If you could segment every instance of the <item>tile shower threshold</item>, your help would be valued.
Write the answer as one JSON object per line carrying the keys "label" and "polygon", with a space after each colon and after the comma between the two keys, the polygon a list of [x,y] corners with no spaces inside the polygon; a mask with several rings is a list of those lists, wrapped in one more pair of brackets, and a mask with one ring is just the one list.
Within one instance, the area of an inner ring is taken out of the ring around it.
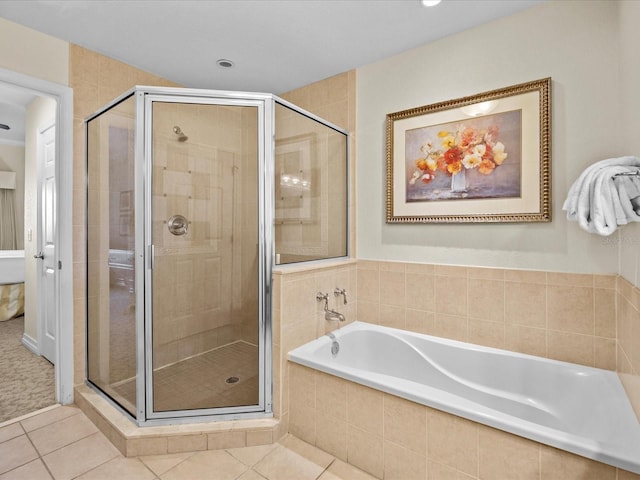
{"label": "tile shower threshold", "polygon": [[98,393],[86,385],[80,385],[75,387],[75,403],[121,453],[127,457],[234,448],[269,444],[277,442],[287,431],[281,432],[279,419],[274,418],[216,421],[201,423],[190,423],[171,425],[138,427],[131,419]]}

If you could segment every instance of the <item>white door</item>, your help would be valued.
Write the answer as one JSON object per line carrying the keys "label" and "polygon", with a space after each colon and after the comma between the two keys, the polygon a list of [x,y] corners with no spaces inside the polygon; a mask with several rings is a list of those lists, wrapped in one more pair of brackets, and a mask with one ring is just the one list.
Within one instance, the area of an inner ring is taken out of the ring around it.
{"label": "white door", "polygon": [[56,216],[55,151],[55,124],[40,132],[39,144],[40,192],[40,199],[38,211],[38,221],[40,225],[40,250],[38,255],[40,264],[38,283],[39,318],[38,323],[38,338],[40,354],[55,364],[56,360],[56,289],[57,273],[55,244]]}

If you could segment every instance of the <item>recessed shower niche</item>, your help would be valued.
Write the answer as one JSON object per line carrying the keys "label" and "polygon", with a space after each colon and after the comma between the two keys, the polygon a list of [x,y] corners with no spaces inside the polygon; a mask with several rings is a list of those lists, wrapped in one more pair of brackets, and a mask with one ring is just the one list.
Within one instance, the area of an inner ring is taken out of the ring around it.
{"label": "recessed shower niche", "polygon": [[274,95],[157,87],[136,87],[86,119],[87,185],[87,383],[133,417],[139,425],[220,419],[272,416],[271,275],[273,264],[348,256],[348,133]]}

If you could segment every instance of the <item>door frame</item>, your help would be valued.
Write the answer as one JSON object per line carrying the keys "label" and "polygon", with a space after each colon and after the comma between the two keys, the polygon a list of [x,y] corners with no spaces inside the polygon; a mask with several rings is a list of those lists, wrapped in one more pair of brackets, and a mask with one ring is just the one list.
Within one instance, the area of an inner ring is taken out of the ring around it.
{"label": "door frame", "polygon": [[[58,266],[58,279],[55,292],[56,344],[55,379],[57,401],[62,404],[73,404],[74,350],[73,333],[74,329],[73,286],[73,131],[73,90],[67,86],[5,69],[0,68],[0,82],[30,90],[37,95],[53,98],[57,105],[55,122],[56,126],[56,149],[55,186],[57,202],[56,207],[57,227],[55,237],[56,247],[55,262]],[[38,234],[42,226],[37,225]]]}

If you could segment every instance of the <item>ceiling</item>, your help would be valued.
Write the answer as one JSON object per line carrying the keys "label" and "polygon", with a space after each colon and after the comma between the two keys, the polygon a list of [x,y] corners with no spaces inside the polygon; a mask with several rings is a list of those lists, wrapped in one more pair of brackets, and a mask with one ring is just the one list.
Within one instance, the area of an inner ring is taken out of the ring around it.
{"label": "ceiling", "polygon": [[[367,64],[536,5],[545,0],[446,0],[434,7],[423,7],[419,0],[106,0],[0,0],[0,17],[92,50],[188,87],[243,91],[282,93]],[[225,69],[215,64],[219,58],[234,61],[234,67]],[[0,104],[0,113],[6,107]]]}
{"label": "ceiling", "polygon": [[0,129],[0,143],[5,144],[18,146],[24,144],[25,130],[25,116],[26,106],[30,104],[36,97],[33,93],[0,82],[0,124],[4,124],[10,126],[10,130]]}

